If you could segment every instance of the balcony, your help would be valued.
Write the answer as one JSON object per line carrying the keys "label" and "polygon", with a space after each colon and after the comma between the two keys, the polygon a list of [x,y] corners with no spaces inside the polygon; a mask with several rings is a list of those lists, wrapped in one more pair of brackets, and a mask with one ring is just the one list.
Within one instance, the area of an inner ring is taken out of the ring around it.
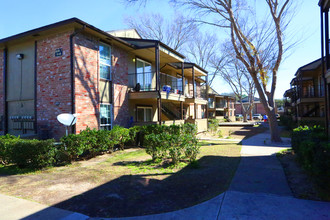
{"label": "balcony", "polygon": [[191,93],[185,94],[186,98],[186,102],[189,103],[194,103],[198,104],[205,105],[208,103],[207,98],[206,90],[204,89],[196,89],[197,91],[195,93],[195,99],[193,96],[192,91],[189,92]]}
{"label": "balcony", "polygon": [[314,89],[311,89],[303,88],[302,93],[301,92],[300,94],[301,90],[298,90],[298,96],[295,98],[296,97],[293,97],[292,102],[293,104],[295,101],[295,99],[297,104],[304,103],[311,103],[320,102],[324,102],[324,95],[322,94],[318,94],[314,92]]}
{"label": "balcony", "polygon": [[227,107],[227,104],[225,100],[221,100],[220,102],[216,102],[216,109],[223,109]]}
{"label": "balcony", "polygon": [[[132,73],[128,74],[129,78],[129,92],[130,90],[129,99],[149,99],[158,98],[158,92],[156,86],[156,72],[144,72],[142,73]],[[162,99],[165,99],[177,101],[184,101],[184,97],[182,94],[182,79],[174,77],[168,74],[160,73],[160,90],[161,88],[160,94]]]}

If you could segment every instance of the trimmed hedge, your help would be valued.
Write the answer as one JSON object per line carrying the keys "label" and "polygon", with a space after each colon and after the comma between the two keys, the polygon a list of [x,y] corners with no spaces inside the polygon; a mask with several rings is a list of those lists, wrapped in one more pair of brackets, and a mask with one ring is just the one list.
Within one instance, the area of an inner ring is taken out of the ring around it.
{"label": "trimmed hedge", "polygon": [[109,130],[92,130],[88,128],[84,130],[79,134],[71,134],[67,136],[61,138],[61,142],[62,142],[70,159],[70,160],[74,160],[82,158],[90,158],[102,153],[106,152],[110,152],[114,151],[116,146],[123,150],[125,143],[130,140],[129,129],[118,126],[114,126],[112,130],[108,131]]}
{"label": "trimmed hedge", "polygon": [[296,154],[298,161],[302,166],[306,170],[312,175],[314,176],[316,181],[318,185],[325,189],[330,190],[330,144],[325,133],[325,129],[319,126],[315,126],[311,127],[305,126],[303,127],[301,126],[293,130],[292,139],[292,148]]}
{"label": "trimmed hedge", "polygon": [[112,130],[97,130],[88,128],[79,134],[72,134],[62,137],[60,144],[55,144],[55,140],[51,139],[47,140],[26,140],[10,135],[0,136],[0,163],[5,164],[12,164],[16,165],[20,168],[28,168],[39,169],[44,167],[67,164],[75,160],[94,157],[99,154],[115,151],[118,148],[123,150],[125,145],[133,145],[146,147],[146,152],[152,156],[153,160],[171,158],[174,164],[177,164],[182,158],[189,159],[189,161],[195,161],[199,152],[199,148],[196,137],[196,126],[192,124],[186,124],[184,125],[173,125],[169,126],[161,125],[150,125],[139,127],[133,127],[129,129],[118,126],[114,126]]}
{"label": "trimmed hedge", "polygon": [[3,164],[7,164],[11,163],[16,165],[20,168],[32,168],[36,169],[44,167],[50,166],[56,163],[55,157],[57,149],[54,145],[54,140],[52,139],[43,141],[34,139],[32,140],[26,140],[8,134],[0,137],[0,162]]}
{"label": "trimmed hedge", "polygon": [[197,140],[196,136],[197,132],[196,126],[192,124],[186,124],[182,125],[172,125],[168,126],[164,125],[151,125],[145,126],[144,133],[144,143],[146,148],[146,152],[151,155],[153,160],[166,160],[167,158],[171,158],[173,164],[177,165],[180,161],[180,159],[188,159],[190,162],[195,161],[199,152],[200,148],[197,144]]}

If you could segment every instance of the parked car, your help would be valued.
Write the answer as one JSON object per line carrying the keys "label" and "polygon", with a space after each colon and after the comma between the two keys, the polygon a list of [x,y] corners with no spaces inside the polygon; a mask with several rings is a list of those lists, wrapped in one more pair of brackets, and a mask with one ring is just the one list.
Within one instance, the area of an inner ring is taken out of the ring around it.
{"label": "parked car", "polygon": [[261,114],[254,114],[253,116],[253,120],[262,120],[263,118]]}

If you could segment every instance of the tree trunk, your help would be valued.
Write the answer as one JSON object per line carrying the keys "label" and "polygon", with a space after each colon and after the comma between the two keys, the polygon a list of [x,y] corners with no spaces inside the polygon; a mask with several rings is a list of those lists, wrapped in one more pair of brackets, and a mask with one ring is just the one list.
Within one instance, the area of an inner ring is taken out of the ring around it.
{"label": "tree trunk", "polygon": [[275,108],[273,108],[273,109],[268,116],[269,125],[271,136],[271,141],[274,142],[282,142],[280,135],[280,131],[278,125],[277,119],[275,113]]}
{"label": "tree trunk", "polygon": [[247,122],[247,113],[245,111],[243,114],[243,122]]}
{"label": "tree trunk", "polygon": [[268,100],[268,103],[267,101],[264,93],[259,83],[255,73],[251,73],[251,75],[255,83],[256,88],[259,95],[260,100],[263,105],[267,115],[270,129],[271,137],[271,142],[282,142],[281,138],[275,113],[275,107],[271,106],[270,105],[275,102],[271,101],[273,100]]}

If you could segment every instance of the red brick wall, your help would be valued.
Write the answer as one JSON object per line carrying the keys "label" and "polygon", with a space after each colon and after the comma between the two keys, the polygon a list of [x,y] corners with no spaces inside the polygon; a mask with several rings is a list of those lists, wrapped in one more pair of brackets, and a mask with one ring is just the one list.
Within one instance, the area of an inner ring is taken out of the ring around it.
{"label": "red brick wall", "polygon": [[255,103],[254,106],[254,114],[260,114],[265,115],[266,113],[266,112],[263,105],[261,104],[263,103]]}
{"label": "red brick wall", "polygon": [[[43,134],[45,129],[48,132],[50,137],[59,138],[65,134],[65,127],[57,121],[56,115],[63,113],[71,113],[71,81],[70,58],[70,44],[69,37],[72,32],[64,32],[53,35],[41,40],[38,40],[37,45],[37,119],[38,135]],[[62,47],[63,55],[55,58],[55,49]]]}
{"label": "red brick wall", "polygon": [[[262,114],[262,115],[266,114],[266,112],[262,104],[263,103],[254,103],[253,114]],[[235,104],[235,110],[236,108],[235,114],[243,114],[243,112],[240,104]]]}
{"label": "red brick wall", "polygon": [[[4,114],[4,110],[3,105],[4,107],[4,102],[3,85],[3,65],[4,60],[3,53],[5,51],[1,50],[0,51],[0,116],[3,120]],[[3,123],[1,124],[0,125],[0,135],[3,134],[3,127],[4,125],[2,120],[1,122],[1,118],[0,119],[0,123]]]}
{"label": "red brick wall", "polygon": [[128,59],[127,52],[122,49],[112,46],[112,68],[113,90],[114,94],[113,99],[113,103],[114,119],[113,121],[114,125],[118,125],[126,127],[129,125],[130,117],[128,106],[128,95],[127,91],[128,81]]}
{"label": "red brick wall", "polygon": [[75,110],[78,115],[78,119],[76,125],[76,129],[77,133],[87,128],[87,127],[92,128],[99,129],[99,95],[98,78],[99,80],[98,71],[98,46],[99,44],[97,40],[90,37],[79,34],[74,37],[74,55],[75,77]]}
{"label": "red brick wall", "polygon": [[235,114],[243,114],[243,110],[242,109],[241,104],[235,104],[235,111],[236,109]]}

